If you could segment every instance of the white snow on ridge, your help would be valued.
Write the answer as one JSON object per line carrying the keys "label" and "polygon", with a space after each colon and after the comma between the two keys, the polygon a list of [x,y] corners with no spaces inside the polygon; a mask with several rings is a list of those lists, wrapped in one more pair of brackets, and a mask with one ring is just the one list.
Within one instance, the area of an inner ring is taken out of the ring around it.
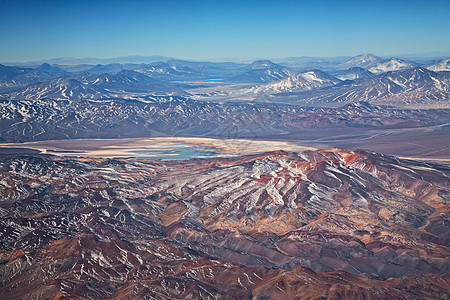
{"label": "white snow on ridge", "polygon": [[376,64],[376,65],[369,68],[368,70],[373,73],[377,74],[378,73],[382,73],[391,71],[395,71],[407,69],[414,67],[415,65],[412,63],[395,58],[390,58],[392,59]]}
{"label": "white snow on ridge", "polygon": [[307,91],[315,88],[333,85],[339,82],[339,79],[331,77],[332,76],[327,77],[327,73],[323,75],[320,71],[310,71],[302,73],[298,73],[284,78],[274,82],[253,87],[247,90],[251,93],[271,92],[275,93],[290,92]]}
{"label": "white snow on ridge", "polygon": [[309,81],[314,82],[318,82],[323,83],[324,81],[324,80],[320,78],[312,71],[309,72],[303,73],[302,72],[302,77]]}
{"label": "white snow on ridge", "polygon": [[438,72],[439,71],[450,71],[450,57],[448,57],[448,58],[436,63],[432,65],[426,68],[432,71]]}

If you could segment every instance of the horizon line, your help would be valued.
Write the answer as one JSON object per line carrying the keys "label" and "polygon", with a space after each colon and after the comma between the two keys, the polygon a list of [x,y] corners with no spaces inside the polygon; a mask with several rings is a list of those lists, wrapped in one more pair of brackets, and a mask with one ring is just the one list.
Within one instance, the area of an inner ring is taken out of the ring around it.
{"label": "horizon line", "polygon": [[[328,59],[339,58],[350,58],[365,55],[372,55],[384,58],[407,57],[413,58],[430,59],[445,58],[450,57],[450,50],[448,51],[422,52],[387,55],[378,55],[372,52],[366,52],[354,55],[317,56],[311,56],[305,55],[297,56],[275,57],[227,57],[205,58],[183,58],[167,56],[158,54],[148,55],[142,55],[134,54],[122,56],[106,57],[75,57],[71,56],[63,57],[65,56],[38,59],[34,60],[8,61],[1,61],[0,64],[25,64],[48,63],[53,60],[112,60],[132,58],[143,59],[156,58],[155,62],[158,61],[179,60],[197,62],[237,62],[241,61],[243,62],[261,60],[284,60],[296,58],[324,58]],[[107,62],[107,64],[114,63],[113,61],[111,62]],[[83,64],[82,62],[73,64]],[[124,63],[133,63],[131,62],[121,62]]]}

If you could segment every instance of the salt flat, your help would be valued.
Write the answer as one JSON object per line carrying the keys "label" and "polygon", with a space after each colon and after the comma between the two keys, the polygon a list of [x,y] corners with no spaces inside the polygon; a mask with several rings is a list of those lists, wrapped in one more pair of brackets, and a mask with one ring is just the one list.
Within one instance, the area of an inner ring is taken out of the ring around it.
{"label": "salt flat", "polygon": [[[22,148],[38,150],[43,154],[50,154],[58,156],[105,158],[122,157],[141,157],[151,158],[151,156],[159,157],[164,156],[173,156],[173,150],[189,147],[194,147],[198,148],[199,152],[204,151],[210,156],[215,153],[219,156],[225,156],[256,153],[282,149],[288,151],[316,150],[312,147],[301,146],[292,142],[282,141],[261,141],[245,139],[222,139],[190,137],[158,137],[156,138],[135,138],[113,139],[74,139],[41,141],[18,143],[4,143],[0,144],[0,148]],[[192,158],[199,157],[194,154]],[[156,153],[153,156],[152,151]]]}

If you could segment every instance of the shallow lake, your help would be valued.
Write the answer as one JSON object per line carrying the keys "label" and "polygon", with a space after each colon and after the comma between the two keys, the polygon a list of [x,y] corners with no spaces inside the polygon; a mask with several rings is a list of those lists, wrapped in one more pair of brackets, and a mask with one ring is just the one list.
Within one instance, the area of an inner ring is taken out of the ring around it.
{"label": "shallow lake", "polygon": [[197,147],[189,146],[180,146],[180,147],[169,149],[159,149],[143,150],[139,150],[127,151],[132,157],[141,159],[154,160],[185,160],[195,158],[210,158],[225,155],[210,151],[204,150]]}

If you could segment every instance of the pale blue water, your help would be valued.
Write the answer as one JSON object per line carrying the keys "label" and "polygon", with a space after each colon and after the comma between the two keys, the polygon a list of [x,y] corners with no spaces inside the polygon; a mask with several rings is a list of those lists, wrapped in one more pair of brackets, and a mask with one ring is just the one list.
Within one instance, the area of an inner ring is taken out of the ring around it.
{"label": "pale blue water", "polygon": [[203,83],[212,82],[220,82],[224,80],[222,79],[205,79],[207,80],[202,80],[197,82],[205,82]]}
{"label": "pale blue water", "polygon": [[[222,156],[213,151],[209,151],[203,150],[197,147],[187,146],[170,149],[140,150],[132,151],[128,151],[133,158],[136,158],[150,160],[185,160],[195,158],[210,158],[220,156]],[[180,145],[179,143],[175,145]]]}

